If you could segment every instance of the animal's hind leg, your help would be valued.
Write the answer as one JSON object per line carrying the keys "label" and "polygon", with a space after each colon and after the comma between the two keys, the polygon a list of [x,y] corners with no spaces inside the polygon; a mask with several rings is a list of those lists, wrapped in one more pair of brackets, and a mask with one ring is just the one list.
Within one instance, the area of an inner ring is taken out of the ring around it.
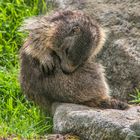
{"label": "animal's hind leg", "polygon": [[84,102],[83,104],[84,104],[90,107],[97,107],[103,109],[115,109],[124,110],[129,108],[130,106],[126,103],[116,99],[114,99],[110,98],[112,99],[108,98],[107,99],[101,100],[97,102],[96,100],[92,100]]}

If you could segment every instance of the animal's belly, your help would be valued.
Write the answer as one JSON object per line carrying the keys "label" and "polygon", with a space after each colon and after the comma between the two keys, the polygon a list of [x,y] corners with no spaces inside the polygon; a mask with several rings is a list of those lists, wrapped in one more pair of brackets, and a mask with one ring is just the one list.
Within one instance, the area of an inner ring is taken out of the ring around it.
{"label": "animal's belly", "polygon": [[54,100],[62,102],[67,102],[78,103],[82,102],[87,101],[93,98],[95,93],[94,89],[93,77],[89,74],[81,73],[80,76],[78,72],[78,76],[76,73],[68,75],[61,73],[58,74],[56,74],[55,77],[51,77],[46,79],[46,86],[45,84],[47,94]]}

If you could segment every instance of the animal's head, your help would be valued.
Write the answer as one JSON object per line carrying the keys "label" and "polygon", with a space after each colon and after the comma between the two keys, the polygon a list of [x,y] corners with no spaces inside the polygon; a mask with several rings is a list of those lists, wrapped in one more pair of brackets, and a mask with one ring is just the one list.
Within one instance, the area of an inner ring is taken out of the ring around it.
{"label": "animal's head", "polygon": [[41,55],[44,55],[46,50],[49,49],[57,55],[60,59],[61,67],[63,71],[68,73],[72,72],[76,69],[82,64],[92,55],[96,55],[99,51],[103,45],[105,39],[105,35],[103,31],[100,26],[87,15],[80,11],[60,11],[53,13],[48,16],[44,16],[36,18],[31,19],[26,21],[24,29],[28,30],[29,32],[29,36],[27,40],[29,40],[27,44],[31,46],[26,48],[27,53],[34,52],[34,56],[37,56],[36,52],[37,53]]}

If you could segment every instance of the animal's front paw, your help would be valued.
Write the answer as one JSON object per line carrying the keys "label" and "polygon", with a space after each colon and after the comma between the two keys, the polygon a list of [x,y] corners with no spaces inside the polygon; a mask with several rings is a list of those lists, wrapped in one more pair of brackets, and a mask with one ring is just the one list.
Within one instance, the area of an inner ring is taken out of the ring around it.
{"label": "animal's front paw", "polygon": [[44,59],[42,62],[41,60],[40,68],[43,74],[48,75],[52,74],[54,70],[55,66],[54,63],[53,58],[48,58]]}

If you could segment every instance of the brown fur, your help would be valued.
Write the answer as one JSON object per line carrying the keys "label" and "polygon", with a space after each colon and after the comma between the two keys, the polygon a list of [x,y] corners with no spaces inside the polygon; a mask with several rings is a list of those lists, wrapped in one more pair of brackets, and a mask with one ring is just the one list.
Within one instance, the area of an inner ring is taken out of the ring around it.
{"label": "brown fur", "polygon": [[25,94],[32,100],[36,103],[45,108],[55,101],[82,104],[93,107],[108,108],[120,109],[124,109],[130,107],[125,103],[121,102],[111,98],[109,94],[109,88],[104,75],[104,70],[103,66],[95,62],[92,62],[90,58],[95,56],[101,49],[104,44],[105,39],[105,35],[104,30],[100,27],[98,23],[90,19],[91,18],[82,12],[78,11],[60,11],[49,15],[32,19],[26,21],[22,29],[29,31],[29,35],[20,51],[21,63],[21,69],[20,76],[21,86]]}

